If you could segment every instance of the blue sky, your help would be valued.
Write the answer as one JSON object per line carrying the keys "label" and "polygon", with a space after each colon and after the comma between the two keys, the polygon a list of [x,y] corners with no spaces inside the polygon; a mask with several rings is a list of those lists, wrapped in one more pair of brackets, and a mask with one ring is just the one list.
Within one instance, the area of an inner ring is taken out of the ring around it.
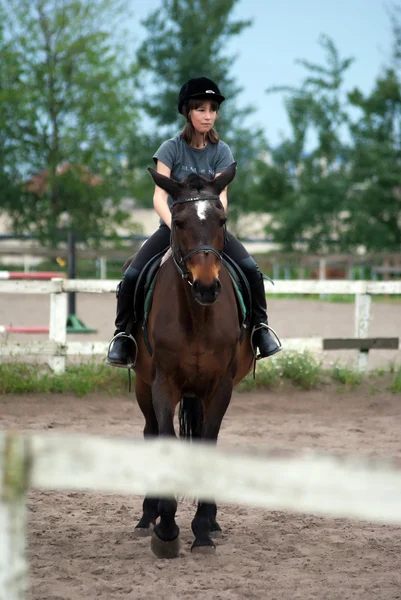
{"label": "blue sky", "polygon": [[[319,35],[325,33],[334,40],[342,58],[353,56],[356,60],[349,70],[346,86],[350,88],[356,86],[366,93],[370,90],[382,64],[388,63],[391,49],[391,28],[383,0],[240,0],[233,14],[235,18],[253,20],[253,24],[232,42],[226,51],[238,56],[233,69],[233,74],[244,90],[238,100],[242,105],[252,104],[257,110],[248,123],[258,123],[265,132],[269,142],[274,145],[280,141],[282,135],[289,131],[282,94],[267,95],[265,91],[268,86],[285,84],[296,85],[300,81],[305,70],[294,62],[298,58],[304,58],[312,62],[323,62],[323,52],[318,43]],[[162,4],[161,0],[133,0],[133,39],[143,40],[144,31],[138,22]]]}

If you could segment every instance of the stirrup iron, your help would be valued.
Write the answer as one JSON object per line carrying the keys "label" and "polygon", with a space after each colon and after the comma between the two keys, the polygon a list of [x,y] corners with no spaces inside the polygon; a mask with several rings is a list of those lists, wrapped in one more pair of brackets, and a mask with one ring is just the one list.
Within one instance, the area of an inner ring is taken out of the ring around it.
{"label": "stirrup iron", "polygon": [[129,339],[134,343],[135,349],[135,356],[134,361],[129,363],[125,365],[118,365],[111,363],[107,363],[115,367],[131,369],[135,367],[138,353],[138,346],[136,341],[132,334],[128,334],[125,332],[120,332],[113,336],[113,337],[110,342],[108,348],[108,355],[109,353],[112,345],[116,338],[120,337],[124,337]]}
{"label": "stirrup iron", "polygon": [[263,328],[264,328],[272,332],[278,343],[279,348],[281,351],[282,347],[282,344],[280,339],[277,333],[272,327],[267,324],[261,322],[258,326],[254,326],[251,333],[251,345],[255,358],[255,360],[260,360],[265,357],[263,357],[259,355],[257,355],[257,349],[253,342],[254,334],[259,330]]}

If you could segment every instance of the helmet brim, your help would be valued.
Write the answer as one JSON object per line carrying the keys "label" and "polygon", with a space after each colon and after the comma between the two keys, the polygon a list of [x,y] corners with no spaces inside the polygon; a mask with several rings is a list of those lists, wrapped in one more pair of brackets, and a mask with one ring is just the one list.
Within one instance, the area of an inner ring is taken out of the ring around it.
{"label": "helmet brim", "polygon": [[179,106],[179,111],[182,115],[182,110],[185,104],[191,99],[204,99],[208,101],[212,101],[216,102],[220,105],[221,103],[225,101],[225,97],[223,95],[216,93],[212,92],[208,93],[202,92],[203,93],[193,94],[191,95],[186,98],[186,101],[182,101]]}

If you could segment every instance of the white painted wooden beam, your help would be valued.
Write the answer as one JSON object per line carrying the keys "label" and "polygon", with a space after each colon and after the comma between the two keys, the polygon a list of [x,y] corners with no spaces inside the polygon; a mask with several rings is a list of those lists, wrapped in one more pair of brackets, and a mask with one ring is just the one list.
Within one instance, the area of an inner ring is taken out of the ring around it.
{"label": "white painted wooden beam", "polygon": [[154,496],[184,495],[209,500],[263,507],[270,510],[285,510],[367,520],[376,522],[401,524],[401,470],[395,465],[387,462],[334,456],[321,456],[306,452],[288,455],[273,452],[255,455],[219,450],[211,446],[166,440],[149,441],[99,438],[94,436],[63,434],[32,434],[30,438],[32,462],[31,483],[34,487],[52,489],[79,489],[117,493],[150,494]]}

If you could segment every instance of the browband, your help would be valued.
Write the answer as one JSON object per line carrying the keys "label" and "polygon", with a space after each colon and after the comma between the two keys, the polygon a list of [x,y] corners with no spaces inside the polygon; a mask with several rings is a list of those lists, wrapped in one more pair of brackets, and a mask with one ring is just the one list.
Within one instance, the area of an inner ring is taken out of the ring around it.
{"label": "browband", "polygon": [[220,196],[218,195],[206,195],[202,196],[198,196],[196,197],[179,200],[173,200],[173,204],[172,205],[180,204],[190,202],[200,201],[205,200],[220,200]]}

